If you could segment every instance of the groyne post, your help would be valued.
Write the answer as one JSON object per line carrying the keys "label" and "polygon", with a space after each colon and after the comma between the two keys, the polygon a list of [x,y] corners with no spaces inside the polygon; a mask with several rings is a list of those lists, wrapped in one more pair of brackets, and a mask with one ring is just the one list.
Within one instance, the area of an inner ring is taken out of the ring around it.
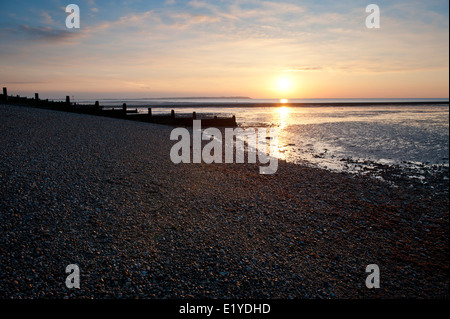
{"label": "groyne post", "polygon": [[197,118],[196,113],[194,110],[193,115],[193,119],[195,120]]}
{"label": "groyne post", "polygon": [[148,108],[148,115],[151,119],[152,115],[152,109],[150,108]]}
{"label": "groyne post", "polygon": [[175,117],[175,111],[173,110],[171,110],[171,118],[174,119]]}
{"label": "groyne post", "polygon": [[127,107],[126,103],[123,103],[122,108],[123,113],[126,114],[127,108]]}
{"label": "groyne post", "polygon": [[70,106],[70,96],[66,96],[66,105],[69,106]]}
{"label": "groyne post", "polygon": [[6,103],[8,101],[7,88],[8,87],[3,87],[3,98]]}

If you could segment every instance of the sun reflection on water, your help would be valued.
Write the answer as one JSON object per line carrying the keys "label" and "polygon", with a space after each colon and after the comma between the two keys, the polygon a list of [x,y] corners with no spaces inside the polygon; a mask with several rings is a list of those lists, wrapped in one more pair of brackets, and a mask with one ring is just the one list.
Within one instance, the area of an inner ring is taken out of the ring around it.
{"label": "sun reflection on water", "polygon": [[282,105],[284,106],[279,107],[274,110],[274,118],[276,123],[278,123],[278,149],[276,153],[278,158],[282,160],[286,160],[286,134],[285,130],[288,125],[289,118],[291,110],[288,106]]}
{"label": "sun reflection on water", "polygon": [[281,130],[287,126],[287,122],[290,111],[289,107],[283,106],[279,108],[278,108],[280,127]]}

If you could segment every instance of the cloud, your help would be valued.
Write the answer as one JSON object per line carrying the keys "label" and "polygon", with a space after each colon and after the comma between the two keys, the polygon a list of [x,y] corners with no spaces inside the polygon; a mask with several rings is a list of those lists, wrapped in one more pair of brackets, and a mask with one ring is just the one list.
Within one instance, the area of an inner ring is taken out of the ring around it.
{"label": "cloud", "polygon": [[285,70],[285,72],[298,72],[311,71],[315,71],[322,70],[323,68],[319,66],[303,66],[299,67],[293,67]]}
{"label": "cloud", "polygon": [[66,30],[58,29],[54,29],[50,27],[31,27],[27,25],[22,25],[12,31],[14,32],[23,34],[30,38],[34,40],[50,42],[66,42],[70,40],[74,39],[82,35],[82,32],[71,32]]}
{"label": "cloud", "polygon": [[174,14],[169,17],[174,22],[168,25],[178,29],[188,29],[193,26],[198,24],[202,24],[217,23],[221,21],[221,18],[215,16],[203,14],[182,13],[178,14]]}
{"label": "cloud", "polygon": [[19,85],[28,84],[42,84],[51,83],[48,81],[6,81],[5,84],[15,84]]}
{"label": "cloud", "polygon": [[55,23],[55,22],[49,14],[49,13],[43,11],[41,14],[41,16],[43,19],[43,23],[49,25],[54,25]]}

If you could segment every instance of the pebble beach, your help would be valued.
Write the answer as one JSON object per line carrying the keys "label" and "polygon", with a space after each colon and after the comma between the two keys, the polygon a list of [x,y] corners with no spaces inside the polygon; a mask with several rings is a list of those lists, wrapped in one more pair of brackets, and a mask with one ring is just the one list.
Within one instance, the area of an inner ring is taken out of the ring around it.
{"label": "pebble beach", "polygon": [[[259,175],[259,164],[173,164],[170,159],[170,133],[173,128],[168,126],[18,106],[0,105],[0,181],[0,299],[130,299],[219,298],[296,299],[449,298],[449,231],[448,168],[430,176],[426,182],[399,178],[393,183],[353,174],[335,172],[280,161],[275,175]],[[78,264],[80,271],[80,289],[68,289],[65,283],[68,264]],[[377,264],[380,270],[380,289],[366,288],[366,265]]]}

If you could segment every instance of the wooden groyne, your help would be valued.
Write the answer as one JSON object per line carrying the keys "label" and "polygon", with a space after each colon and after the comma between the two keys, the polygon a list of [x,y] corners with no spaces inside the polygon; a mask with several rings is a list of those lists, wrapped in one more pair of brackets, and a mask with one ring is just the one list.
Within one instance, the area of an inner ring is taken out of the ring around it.
{"label": "wooden groyne", "polygon": [[39,93],[35,93],[34,98],[22,97],[18,95],[14,96],[8,96],[7,88],[3,86],[3,94],[0,95],[0,103],[7,104],[20,105],[54,110],[102,116],[117,118],[142,122],[176,126],[192,127],[194,120],[201,120],[204,127],[236,127],[237,125],[235,116],[224,118],[220,118],[216,116],[212,118],[197,118],[196,112],[191,113],[193,115],[185,116],[176,115],[173,109],[169,115],[153,115],[150,107],[147,113],[139,113],[137,109],[129,109],[125,103],[120,107],[107,107],[101,106],[97,100],[93,105],[78,104],[70,101],[70,96],[66,96],[65,101],[55,101],[43,100],[39,98]]}

